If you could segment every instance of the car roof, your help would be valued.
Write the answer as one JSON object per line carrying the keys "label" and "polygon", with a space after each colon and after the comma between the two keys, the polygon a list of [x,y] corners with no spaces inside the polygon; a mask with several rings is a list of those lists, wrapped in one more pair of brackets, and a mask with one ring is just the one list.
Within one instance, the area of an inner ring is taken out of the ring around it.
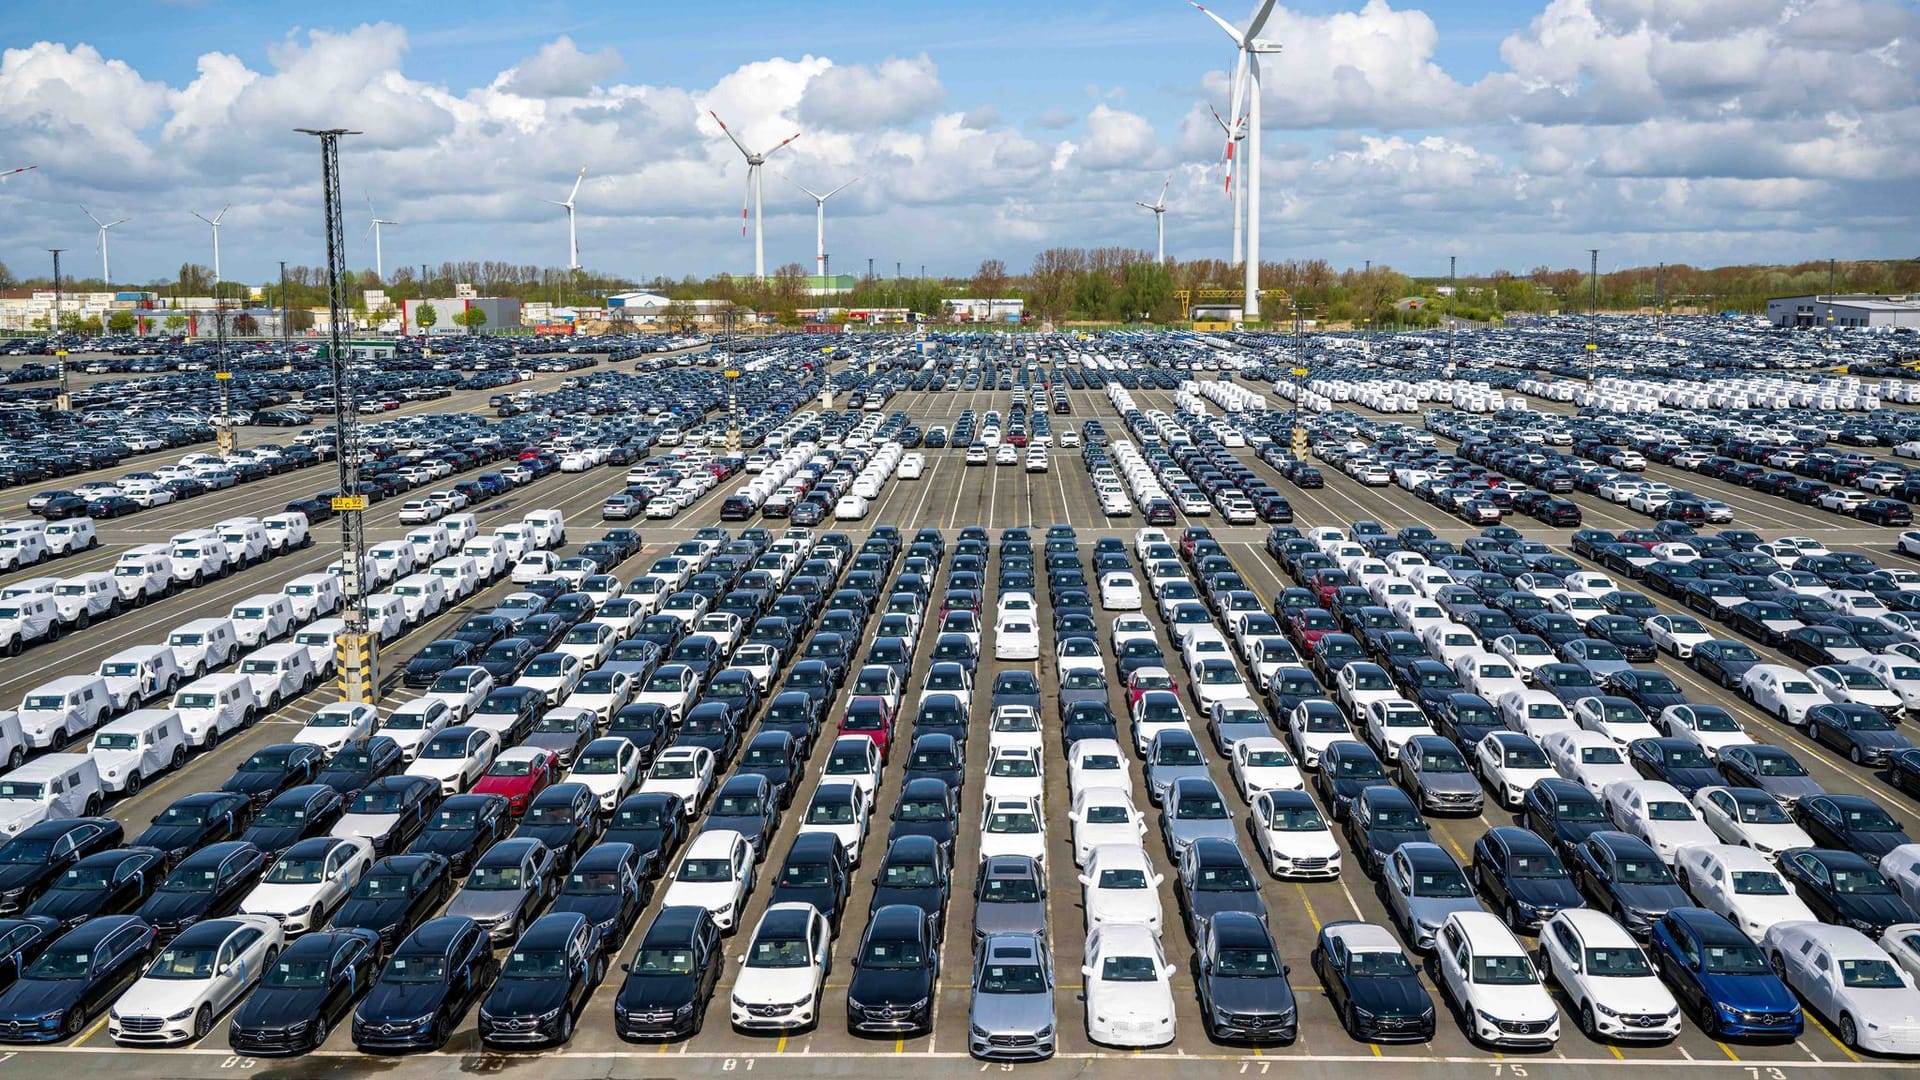
{"label": "car roof", "polygon": [[1007,964],[1039,964],[1044,950],[1044,943],[1040,935],[1027,931],[1004,931],[988,935],[983,944],[986,954],[994,963]]}
{"label": "car roof", "polygon": [[530,849],[538,847],[544,849],[546,844],[537,839],[526,837],[510,837],[494,844],[476,860],[474,865],[498,866],[516,864],[522,860]]}
{"label": "car roof", "polygon": [[743,835],[736,830],[726,829],[702,829],[687,846],[686,853],[689,858],[697,856],[706,858],[730,856],[737,845],[743,842]]}
{"label": "car roof", "polygon": [[1342,942],[1350,952],[1388,952],[1403,953],[1399,941],[1386,927],[1369,922],[1347,921],[1326,924],[1322,930],[1325,934]]}
{"label": "car roof", "polygon": [[407,936],[396,951],[406,950],[433,953],[445,953],[459,934],[470,926],[477,926],[474,920],[459,916],[442,916],[423,923]]}

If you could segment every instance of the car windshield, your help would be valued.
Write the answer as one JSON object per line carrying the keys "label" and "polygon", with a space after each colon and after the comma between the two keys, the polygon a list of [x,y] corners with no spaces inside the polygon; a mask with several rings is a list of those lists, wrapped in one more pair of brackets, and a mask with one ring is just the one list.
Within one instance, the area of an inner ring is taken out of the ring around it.
{"label": "car windshield", "polygon": [[1906,985],[1894,964],[1890,961],[1877,959],[1841,959],[1839,963],[1843,984],[1851,988],[1880,989],[1902,989]]}
{"label": "car windshield", "polygon": [[1524,954],[1516,955],[1487,955],[1475,956],[1472,961],[1472,982],[1483,985],[1524,985],[1537,983],[1538,979],[1530,961]]}
{"label": "car windshield", "polygon": [[1683,802],[1662,800],[1647,802],[1646,813],[1648,819],[1655,821],[1693,821],[1695,817],[1689,805]]}
{"label": "car windshield", "polygon": [[1470,885],[1464,875],[1457,867],[1449,867],[1416,870],[1412,876],[1412,891],[1414,896],[1426,898],[1459,899],[1470,897],[1472,893]]}
{"label": "car windshield", "polygon": [[1368,825],[1372,830],[1393,832],[1408,831],[1422,831],[1426,829],[1426,823],[1418,812],[1410,807],[1389,806],[1385,807],[1369,808]]}
{"label": "car windshield", "polygon": [[1414,975],[1413,969],[1405,956],[1397,950],[1371,950],[1352,953],[1347,966],[1348,975],[1358,977],[1381,978],[1408,978]]}
{"label": "car windshield", "polygon": [[1653,973],[1652,968],[1644,954],[1637,948],[1590,948],[1585,950],[1585,966],[1587,974],[1598,977],[1650,977]]}
{"label": "car windshield", "polygon": [[504,758],[496,761],[487,771],[487,776],[510,778],[527,777],[534,774],[535,758]]}
{"label": "car windshield", "polygon": [[262,986],[275,989],[316,989],[325,987],[328,983],[328,964],[323,961],[313,961],[289,960],[282,958],[266,971],[262,978]]}
{"label": "car windshield", "polygon": [[683,861],[675,880],[693,883],[704,883],[727,882],[733,879],[733,864],[729,858],[688,858]]}
{"label": "car windshield", "polygon": [[568,959],[565,951],[552,949],[534,950],[515,949],[509,953],[501,968],[501,978],[556,979],[565,977],[568,973]]}
{"label": "car windshield", "polygon": [[1758,947],[1750,944],[1709,945],[1703,949],[1702,966],[1708,973],[1735,975],[1755,975],[1767,972],[1770,968],[1764,955]]}
{"label": "car windshield", "polygon": [[620,755],[615,751],[592,750],[581,754],[569,775],[613,775],[621,772]]}
{"label": "car windshield", "polygon": [[1099,978],[1106,982],[1150,982],[1159,979],[1159,967],[1155,960],[1148,956],[1118,956],[1103,958]]}
{"label": "car windshield", "polygon": [[695,759],[690,755],[683,756],[663,757],[656,760],[651,770],[651,777],[658,779],[689,779],[697,776],[699,770]]}
{"label": "car windshield", "polygon": [[1357,780],[1378,779],[1384,778],[1385,774],[1378,759],[1371,756],[1340,755],[1336,763],[1336,772],[1340,778]]}
{"label": "car windshield", "polygon": [[523,888],[523,873],[520,865],[502,867],[476,866],[472,871],[465,885],[465,889],[477,891],[515,891]]}
{"label": "car windshield", "polygon": [[1895,891],[1892,885],[1874,869],[1870,868],[1856,869],[1834,869],[1831,874],[1833,890],[1837,893],[1851,895],[1890,895]]}
{"label": "car windshield", "polygon": [[1575,802],[1557,801],[1555,805],[1555,817],[1560,820],[1571,822],[1600,822],[1608,820],[1605,812],[1597,800],[1583,799]]}
{"label": "car windshield", "polygon": [[1036,964],[999,964],[989,963],[982,966],[978,991],[984,994],[1009,995],[1037,995],[1046,991],[1046,976],[1042,967]]}
{"label": "car windshield", "polygon": [[684,976],[694,974],[694,955],[692,949],[680,948],[651,948],[643,947],[637,953],[631,966],[635,973],[643,975],[666,976]]}
{"label": "car windshield", "polygon": [[1846,829],[1857,832],[1900,832],[1900,827],[1882,808],[1870,806],[1869,807],[1849,808],[1845,815]]}
{"label": "car windshield", "polygon": [[1509,870],[1513,877],[1540,879],[1563,878],[1567,875],[1564,865],[1556,854],[1516,854],[1509,859]]}
{"label": "car windshield", "polygon": [[1445,774],[1464,773],[1468,771],[1465,761],[1457,751],[1449,749],[1424,749],[1420,758],[1420,771],[1424,773],[1436,773]]}
{"label": "car windshield", "polygon": [[1022,810],[1014,811],[997,811],[988,816],[986,832],[994,834],[1034,834],[1040,831],[1037,817],[1032,813]]}
{"label": "car windshield", "polygon": [[1617,749],[1611,746],[1589,746],[1579,748],[1579,759],[1583,764],[1598,765],[1618,765],[1623,763],[1623,757]]}
{"label": "car windshield", "polygon": [[220,948],[217,943],[198,948],[174,946],[165,949],[145,973],[147,978],[166,980],[206,980],[212,977],[217,956]]}
{"label": "car windshield", "polygon": [[1203,867],[1195,874],[1194,887],[1198,891],[1242,892],[1252,891],[1256,888],[1250,873],[1245,866],[1226,866],[1222,867]]}
{"label": "car windshield", "polygon": [[322,883],[327,877],[325,858],[297,858],[287,855],[277,860],[265,875],[264,882],[270,884],[289,884],[308,885]]}
{"label": "car windshield", "polygon": [[870,940],[860,959],[860,966],[881,969],[916,969],[924,966],[927,960],[925,944],[917,940],[899,941]]}
{"label": "car windshield", "polygon": [[411,876],[404,874],[369,874],[356,885],[352,893],[352,898],[366,900],[382,900],[410,897],[413,893]]}
{"label": "car windshield", "polygon": [[1216,795],[1188,795],[1180,798],[1177,805],[1177,817],[1184,820],[1223,820],[1229,816],[1224,802]]}
{"label": "car windshield", "polygon": [[443,983],[448,981],[448,967],[445,959],[442,955],[413,953],[400,953],[391,958],[382,974],[382,981],[403,984],[424,984]]}
{"label": "car windshield", "polygon": [[1529,743],[1523,744],[1507,743],[1503,756],[1504,765],[1509,768],[1520,769],[1545,769],[1549,767],[1544,753],[1537,747]]}

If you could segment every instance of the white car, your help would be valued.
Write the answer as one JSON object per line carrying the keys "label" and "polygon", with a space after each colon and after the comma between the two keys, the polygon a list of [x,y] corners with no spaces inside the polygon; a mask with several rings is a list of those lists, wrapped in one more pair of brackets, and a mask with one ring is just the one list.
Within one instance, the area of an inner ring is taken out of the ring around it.
{"label": "white car", "polygon": [[1909,713],[1920,711],[1920,664],[1905,656],[1886,654],[1880,654],[1858,661],[1859,666],[1873,673],[1894,693],[1899,696],[1904,707]]}
{"label": "white car", "polygon": [[163,948],[144,974],[119,995],[109,1010],[108,1035],[123,1045],[177,1045],[207,1037],[217,1018],[255,986],[286,942],[278,921],[259,915],[238,915],[192,924]]}
{"label": "white car", "polygon": [[347,743],[367,738],[373,733],[378,717],[376,708],[372,705],[360,702],[335,702],[324,706],[314,713],[293,737],[294,742],[319,746],[330,756],[339,752]]}
{"label": "white car", "polygon": [[1076,797],[1070,815],[1075,866],[1083,866],[1092,848],[1109,844],[1140,844],[1147,830],[1145,819],[1133,804],[1129,792],[1113,787],[1093,787],[1080,792]]}
{"label": "white car", "polygon": [[[534,689],[542,693],[549,705],[563,705],[584,676],[586,667],[577,655],[560,652],[548,652],[534,657],[513,685]],[[664,665],[656,672],[657,676],[680,665]],[[648,701],[653,699],[643,692],[637,700]]]}
{"label": "white car", "polygon": [[851,864],[857,865],[869,828],[869,800],[855,784],[836,781],[822,783],[816,788],[801,820],[799,834],[828,833],[840,839]]}
{"label": "white car", "polygon": [[1303,765],[1308,768],[1315,768],[1326,748],[1335,742],[1354,739],[1354,735],[1343,712],[1333,702],[1322,699],[1306,699],[1294,708],[1288,718],[1288,730],[1294,748]]}
{"label": "white car", "polygon": [[1475,746],[1471,764],[1498,801],[1509,809],[1518,808],[1533,784],[1542,779],[1555,778],[1558,774],[1536,740],[1522,733],[1494,731],[1484,736]]}
{"label": "white car", "polygon": [[1024,798],[1039,801],[1043,796],[1045,754],[1034,746],[989,746],[983,792],[985,799],[1006,798]]}
{"label": "white car", "polygon": [[1902,923],[1889,926],[1882,934],[1878,943],[1901,968],[1906,974],[1910,983],[1920,976],[1920,923]]}
{"label": "white car", "polygon": [[832,930],[821,911],[809,902],[784,902],[771,905],[763,913],[744,956],[730,996],[731,1022],[735,1029],[745,1031],[782,1031],[814,1025],[822,1004],[824,983],[831,958]]}
{"label": "white car", "polygon": [[1235,787],[1250,806],[1259,792],[1272,790],[1301,791],[1305,786],[1304,778],[1292,754],[1280,740],[1271,736],[1257,736],[1235,740],[1229,755],[1229,768]]}
{"label": "white car", "polygon": [[1543,924],[1539,937],[1545,972],[1564,989],[1583,1033],[1596,1040],[1664,1042],[1679,1036],[1682,1015],[1677,1001],[1661,981],[1654,966],[1630,933],[1607,915],[1580,907],[1557,912]]}
{"label": "white car", "polygon": [[1578,699],[1574,708],[1574,718],[1580,729],[1605,737],[1623,750],[1638,739],[1658,737],[1659,731],[1636,705],[1626,699],[1609,696],[1591,696]]}
{"label": "white car", "polygon": [[1074,742],[1067,753],[1069,794],[1075,800],[1087,791],[1095,788],[1109,787],[1131,792],[1133,788],[1130,761],[1118,741],[1110,739],[1081,739]]}
{"label": "white car", "polygon": [[1727,844],[1701,843],[1680,849],[1675,862],[1675,873],[1681,884],[1700,906],[1724,916],[1757,944],[1773,923],[1797,920],[1818,921],[1816,914],[1803,902],[1766,854],[1750,848]]}
{"label": "white car", "polygon": [[1130,572],[1114,571],[1103,575],[1100,580],[1101,603],[1104,610],[1119,611],[1137,611],[1143,606],[1142,593],[1137,579]]}
{"label": "white car", "polygon": [[622,799],[639,783],[641,756],[639,749],[626,737],[611,736],[593,740],[580,750],[567,776],[567,781],[583,784],[595,795],[602,813],[611,813]]}
{"label": "white car", "polygon": [[1083,859],[1084,871],[1077,877],[1083,888],[1083,912],[1088,933],[1107,923],[1131,923],[1146,926],[1158,935],[1163,925],[1163,907],[1158,890],[1163,878],[1155,870],[1142,844],[1137,839],[1094,846]]}
{"label": "white car", "polygon": [[713,752],[705,746],[670,746],[657,754],[640,788],[641,792],[660,792],[680,796],[686,817],[696,816],[710,794],[715,780],[715,761]]}
{"label": "white car", "polygon": [[1282,879],[1322,879],[1338,877],[1341,869],[1341,848],[1319,808],[1307,792],[1261,791],[1252,798],[1249,825],[1256,851],[1271,874]]}
{"label": "white car", "polygon": [[1807,677],[1830,701],[1841,703],[1853,703],[1896,714],[1904,710],[1904,704],[1899,696],[1890,689],[1870,670],[1862,666],[1850,664],[1818,665],[1807,669]]}
{"label": "white car", "polygon": [[980,855],[982,860],[998,855],[1021,855],[1033,858],[1044,872],[1046,865],[1046,829],[1039,799],[1017,796],[998,796],[988,795],[985,800],[981,820]]}
{"label": "white car", "polygon": [[1358,661],[1347,665],[1340,670],[1332,682],[1333,697],[1345,706],[1352,715],[1359,717],[1373,701],[1404,701],[1386,671],[1380,665],[1364,661]]}
{"label": "white car", "polygon": [[1603,597],[1611,592],[1620,591],[1620,586],[1608,575],[1596,572],[1581,571],[1564,575],[1563,582],[1568,593],[1596,598]]}
{"label": "white car", "polygon": [[1040,658],[1041,645],[1038,624],[1031,616],[1024,614],[1009,614],[997,619],[995,626],[995,658],[1002,660],[1036,660]]}
{"label": "white car", "polygon": [[1581,594],[1563,593],[1552,597],[1548,602],[1549,610],[1568,615],[1584,626],[1596,618],[1608,614],[1607,610],[1596,597]]}
{"label": "white car", "polygon": [[1422,710],[1412,703],[1398,698],[1388,700],[1376,700],[1368,702],[1363,711],[1366,739],[1381,751],[1386,761],[1397,761],[1401,750],[1407,741],[1416,736],[1436,733]]}
{"label": "white car", "polygon": [[1594,732],[1581,730],[1554,732],[1540,740],[1542,749],[1558,775],[1581,784],[1598,796],[1608,783],[1624,780],[1635,780],[1640,777],[1634,767],[1627,761],[1624,751],[1609,738]]}
{"label": "white car", "polygon": [[860,734],[838,736],[829,749],[824,775],[833,781],[852,784],[869,806],[873,805],[884,764],[874,739]]}
{"label": "white car", "polygon": [[1486,1045],[1521,1048],[1548,1048],[1557,1043],[1559,1032],[1558,1010],[1524,948],[1498,916],[1482,911],[1450,912],[1436,937],[1434,951],[1443,992],[1456,1004],[1459,1017],[1475,1041]]}
{"label": "white car", "polygon": [[1144,925],[1130,922],[1109,922],[1090,932],[1086,942],[1086,961],[1082,969],[1085,985],[1085,1020],[1088,1039],[1096,1044],[1130,1048],[1161,1046],[1173,1041],[1175,1033],[1174,997],[1170,981],[1175,969],[1165,958],[1157,932]]}
{"label": "white car", "polygon": [[261,880],[241,902],[239,913],[275,918],[287,934],[297,935],[325,924],[371,866],[375,858],[372,842],[362,837],[313,837],[297,842],[275,860]]}
{"label": "white car", "polygon": [[1892,883],[1911,907],[1920,903],[1920,843],[1910,843],[1897,846],[1882,856],[1878,868],[1883,877]]}
{"label": "white car", "polygon": [[1601,791],[1601,800],[1618,828],[1647,842],[1666,864],[1673,865],[1681,849],[1693,844],[1714,844],[1718,838],[1695,814],[1691,805],[1676,787],[1663,781],[1636,779],[1608,782]]}
{"label": "white car", "polygon": [[1526,689],[1525,682],[1510,661],[1488,652],[1476,652],[1461,657],[1454,662],[1454,670],[1466,689],[1481,696],[1490,702],[1497,701],[1506,693]]}
{"label": "white car", "polygon": [[1690,657],[1695,646],[1715,638],[1694,616],[1679,614],[1663,614],[1647,618],[1643,623],[1643,628],[1661,650],[1681,659]]}
{"label": "white car", "polygon": [[1764,664],[1750,669],[1743,674],[1741,681],[1743,695],[1758,709],[1792,725],[1803,725],[1808,710],[1829,700],[1807,676],[1794,668],[1775,664]]}
{"label": "white car", "polygon": [[755,882],[756,872],[753,846],[737,830],[702,830],[690,841],[663,898],[664,906],[686,905],[705,908],[712,914],[716,926],[724,932],[734,929]]}
{"label": "white car", "polygon": [[457,794],[472,786],[488,769],[501,749],[498,733],[478,728],[458,726],[444,729],[424,744],[420,752],[406,770],[406,774],[431,777],[439,781],[444,795]]}
{"label": "white car", "polygon": [[1776,924],[1768,929],[1760,945],[1783,979],[1811,1008],[1832,1021],[1834,1033],[1849,1047],[1893,1055],[1920,1054],[1920,993],[1909,984],[1892,958],[1866,935],[1851,928],[1802,921]]}
{"label": "white car", "polygon": [[407,702],[395,707],[379,728],[379,733],[393,739],[401,750],[403,759],[409,763],[416,758],[424,745],[453,722],[452,712],[443,701],[422,698]]}
{"label": "white car", "polygon": [[1663,735],[1692,742],[1711,758],[1717,758],[1721,750],[1730,746],[1752,744],[1755,740],[1747,734],[1734,715],[1720,706],[1687,704],[1668,706],[1653,720],[1654,725]]}
{"label": "white car", "polygon": [[1546,690],[1526,689],[1506,693],[1497,702],[1502,720],[1508,728],[1538,740],[1555,731],[1577,730],[1579,725],[1562,701],[1554,694]]}
{"label": "white car", "polygon": [[591,670],[583,679],[577,691],[569,697],[569,704],[559,708],[580,709],[594,714],[598,724],[605,725],[631,699],[634,686],[632,675],[625,670]]}
{"label": "white car", "polygon": [[1117,656],[1122,652],[1126,643],[1132,639],[1156,640],[1153,625],[1145,615],[1123,614],[1115,618],[1109,632],[1110,649]]}
{"label": "white car", "polygon": [[1037,755],[1043,750],[1044,738],[1040,714],[1030,706],[1007,704],[994,710],[989,720],[989,751],[998,748],[1023,747]]}
{"label": "white car", "polygon": [[1451,669],[1459,659],[1482,652],[1478,637],[1466,628],[1450,622],[1439,622],[1427,626],[1418,632],[1429,655]]}
{"label": "white car", "polygon": [[1549,645],[1542,639],[1530,634],[1505,634],[1495,639],[1491,651],[1510,665],[1526,683],[1533,683],[1538,669],[1559,660]]}
{"label": "white car", "polygon": [[1816,846],[1812,839],[1771,795],[1756,789],[1719,786],[1711,786],[1696,791],[1692,804],[1699,817],[1719,840],[1726,844],[1749,848],[1771,858],[1790,848]]}
{"label": "white car", "polygon": [[476,711],[494,687],[493,677],[486,669],[475,666],[459,666],[440,672],[424,696],[447,703],[458,721],[464,721]]}

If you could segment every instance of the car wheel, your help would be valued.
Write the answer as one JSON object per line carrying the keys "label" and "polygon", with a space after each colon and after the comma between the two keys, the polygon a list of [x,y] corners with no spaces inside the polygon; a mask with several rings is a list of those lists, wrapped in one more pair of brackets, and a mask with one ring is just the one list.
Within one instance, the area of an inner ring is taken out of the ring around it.
{"label": "car wheel", "polygon": [[1849,749],[1849,760],[1856,765],[1863,765],[1863,754],[1858,746],[1854,746]]}
{"label": "car wheel", "polygon": [[194,1018],[193,1037],[196,1042],[204,1038],[211,1029],[212,1022],[211,1005],[203,1004],[198,1009]]}
{"label": "car wheel", "polygon": [[1789,711],[1785,705],[1781,705],[1777,711],[1777,718],[1781,723],[1791,725],[1791,720]]}
{"label": "car wheel", "polygon": [[1807,736],[1810,741],[1817,744],[1821,742],[1819,728],[1817,723],[1809,723],[1807,730]]}
{"label": "car wheel", "polygon": [[1856,1023],[1850,1014],[1843,1013],[1840,1017],[1838,1022],[1840,1039],[1844,1045],[1854,1048],[1859,1048],[1858,1032]]}
{"label": "car wheel", "polygon": [[139,769],[135,768],[129,774],[124,786],[124,795],[130,798],[138,794],[142,787],[144,778]]}
{"label": "car wheel", "polygon": [[1504,907],[1504,918],[1510,928],[1517,933],[1522,932],[1522,920],[1517,906],[1510,899]]}
{"label": "car wheel", "polygon": [[1578,1023],[1581,1031],[1590,1039],[1599,1040],[1592,1004],[1582,1002],[1578,1016]]}
{"label": "car wheel", "polygon": [[321,1015],[315,1018],[312,1025],[310,1037],[310,1049],[316,1050],[323,1046],[329,1034],[329,1031],[325,1016]]}
{"label": "car wheel", "polygon": [[560,1021],[561,1025],[558,1034],[557,1042],[561,1044],[569,1043],[574,1032],[575,1020],[572,1010],[568,1007],[563,1007]]}

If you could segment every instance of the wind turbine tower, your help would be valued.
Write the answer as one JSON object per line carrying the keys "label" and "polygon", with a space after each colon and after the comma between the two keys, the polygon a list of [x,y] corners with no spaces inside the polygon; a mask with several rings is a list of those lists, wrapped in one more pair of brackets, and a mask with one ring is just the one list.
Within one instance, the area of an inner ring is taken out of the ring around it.
{"label": "wind turbine tower", "polygon": [[1259,322],[1261,102],[1261,56],[1277,54],[1283,49],[1280,43],[1259,38],[1278,0],[1263,0],[1243,32],[1218,15],[1193,0],[1190,4],[1221,27],[1236,46],[1237,58],[1231,114],[1238,115],[1243,94],[1246,102],[1246,153],[1242,171],[1246,245],[1242,319],[1248,323]]}
{"label": "wind turbine tower", "polygon": [[542,200],[551,204],[561,206],[566,210],[569,234],[569,258],[568,269],[576,272],[581,269],[577,239],[575,198],[587,171],[587,165],[583,164],[576,178],[576,182],[566,201]]}
{"label": "wind turbine tower", "polygon": [[826,262],[826,251],[824,241],[824,207],[827,200],[858,181],[861,177],[856,177],[824,193],[818,193],[788,178],[792,182],[816,201],[816,276],[822,279],[822,285],[825,286]]}
{"label": "wind turbine tower", "polygon": [[193,215],[209,225],[212,233],[213,253],[213,275],[216,285],[222,280],[221,273],[219,237],[219,230],[221,226],[221,221],[230,204],[221,209],[217,214],[210,218],[193,211]]}
{"label": "wind turbine tower", "polygon": [[746,231],[750,203],[751,210],[755,255],[755,281],[765,280],[762,201],[762,172],[766,159],[792,143],[799,135],[798,131],[764,153],[758,153],[749,149],[713,111],[709,109],[709,114],[745,158],[748,168],[746,197],[743,201],[742,219],[743,237]]}
{"label": "wind turbine tower", "polygon": [[97,245],[102,256],[103,274],[103,285],[111,285],[108,243],[108,230],[129,220],[128,218],[117,219],[111,222],[102,222],[83,206],[80,207],[83,211],[98,227]]}
{"label": "wind turbine tower", "polygon": [[384,282],[383,254],[381,240],[381,225],[398,225],[397,221],[379,218],[368,194],[367,201],[371,220],[368,232],[373,237],[376,251],[376,275]]}
{"label": "wind turbine tower", "polygon": [[1166,211],[1165,196],[1171,178],[1169,174],[1155,203],[1148,203],[1136,201],[1135,205],[1152,211],[1155,215],[1157,239],[1156,261],[1164,266],[1166,261],[1164,249],[1164,215]]}

